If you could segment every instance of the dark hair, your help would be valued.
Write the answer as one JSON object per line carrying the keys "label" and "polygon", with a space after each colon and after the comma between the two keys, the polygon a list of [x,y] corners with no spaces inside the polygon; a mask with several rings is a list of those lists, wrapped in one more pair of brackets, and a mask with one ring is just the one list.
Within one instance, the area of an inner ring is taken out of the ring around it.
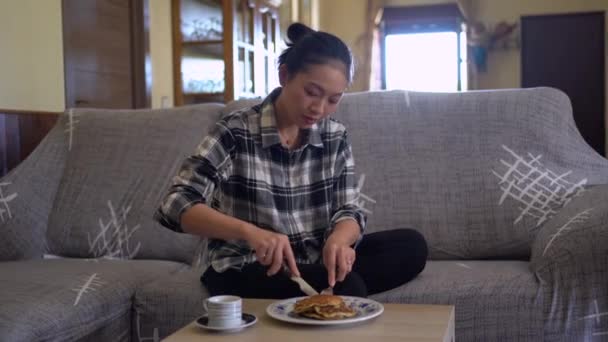
{"label": "dark hair", "polygon": [[279,66],[286,65],[289,74],[293,75],[307,68],[307,66],[315,64],[324,64],[336,60],[344,63],[347,81],[351,82],[354,70],[352,54],[347,45],[339,38],[329,33],[320,31],[316,31],[300,23],[292,23],[287,30],[287,44],[288,48],[284,50],[278,58]]}

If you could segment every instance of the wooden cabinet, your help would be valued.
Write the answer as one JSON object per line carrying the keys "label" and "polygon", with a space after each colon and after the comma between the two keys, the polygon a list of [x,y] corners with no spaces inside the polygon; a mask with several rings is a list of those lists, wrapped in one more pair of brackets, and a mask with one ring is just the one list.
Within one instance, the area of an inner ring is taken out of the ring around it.
{"label": "wooden cabinet", "polygon": [[226,102],[236,99],[263,96],[278,85],[276,61],[279,53],[278,48],[280,37],[278,11],[281,1],[259,0],[172,0],[175,105],[181,105],[205,102]]}

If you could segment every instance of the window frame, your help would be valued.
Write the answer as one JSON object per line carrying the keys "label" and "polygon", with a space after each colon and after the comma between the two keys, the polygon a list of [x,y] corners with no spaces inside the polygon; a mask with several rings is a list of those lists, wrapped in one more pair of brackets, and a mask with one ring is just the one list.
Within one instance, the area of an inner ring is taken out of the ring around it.
{"label": "window frame", "polygon": [[461,68],[463,63],[461,47],[461,34],[467,30],[464,27],[464,17],[460,11],[457,4],[441,4],[437,5],[410,6],[390,7],[384,7],[380,28],[381,80],[382,89],[386,89],[386,39],[387,35],[400,34],[442,32],[455,32],[457,36],[457,91],[462,91],[462,75]]}

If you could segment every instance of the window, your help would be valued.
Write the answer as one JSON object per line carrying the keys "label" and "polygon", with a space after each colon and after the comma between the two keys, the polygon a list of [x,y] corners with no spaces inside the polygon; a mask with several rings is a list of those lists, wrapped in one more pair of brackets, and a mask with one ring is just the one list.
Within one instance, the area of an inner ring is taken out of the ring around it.
{"label": "window", "polygon": [[462,28],[462,19],[457,8],[451,5],[438,5],[436,6],[425,6],[386,8],[384,16],[383,63],[383,84],[386,89],[400,89],[420,91],[443,92],[467,90],[466,34]]}

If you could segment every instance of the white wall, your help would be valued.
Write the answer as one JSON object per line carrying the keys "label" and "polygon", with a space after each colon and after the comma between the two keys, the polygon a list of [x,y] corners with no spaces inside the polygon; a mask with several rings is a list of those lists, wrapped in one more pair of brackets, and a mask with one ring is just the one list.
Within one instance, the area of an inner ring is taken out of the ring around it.
{"label": "white wall", "polygon": [[159,108],[163,106],[174,106],[173,67],[171,9],[171,0],[150,0],[150,51],[152,67],[152,108]]}
{"label": "white wall", "polygon": [[[63,51],[61,15],[61,0],[1,0],[0,8],[0,109],[43,111],[63,111],[65,105]],[[173,106],[173,84],[171,10],[170,0],[150,0],[151,59],[153,76],[152,105],[156,108],[161,107],[161,100],[165,97],[165,105]],[[514,21],[523,15],[608,10],[608,0],[473,0],[474,13],[484,21],[495,22],[502,20]],[[318,0],[319,14],[319,28],[337,35],[343,39],[352,47],[356,57],[362,55],[363,47],[356,44],[359,37],[364,33],[366,0]],[[480,89],[520,87],[520,65],[519,50],[491,51],[488,61],[488,72],[479,75],[477,82]],[[388,5],[414,5],[450,2],[439,0],[387,0]],[[355,83],[352,90],[358,90]],[[291,2],[284,0],[284,4]]]}
{"label": "white wall", "polygon": [[65,106],[62,29],[61,12],[61,0],[1,0],[0,5],[0,109],[31,111],[43,111],[60,112],[64,110]]}
{"label": "white wall", "polygon": [[[61,5],[61,0],[0,0],[0,109],[11,110],[60,112],[65,109],[65,93]],[[152,93],[152,106],[158,109],[163,103],[167,106],[173,106],[173,78],[171,20],[171,0],[150,0],[150,44],[153,82]]]}
{"label": "white wall", "polygon": [[[469,0],[470,7],[474,16],[485,23],[495,24],[501,21],[518,22],[521,16],[532,15],[598,11],[608,11],[608,0]],[[320,29],[337,35],[350,45],[358,63],[365,63],[361,58],[364,47],[357,43],[358,39],[363,33],[365,29],[365,12],[368,0],[333,0],[320,2]],[[515,88],[521,87],[521,76],[520,49],[515,49],[489,51],[487,63],[488,67],[486,72],[476,74],[475,78],[471,83],[475,84],[475,89]],[[456,2],[456,0],[386,0],[387,6],[427,5],[432,4]],[[606,130],[607,134],[606,148],[608,152],[608,45],[607,43],[606,60]],[[361,84],[356,78],[350,90],[359,92]],[[608,17],[606,23],[606,31],[608,34]]]}
{"label": "white wall", "polygon": [[[553,14],[579,12],[608,11],[608,0],[511,0],[507,1],[487,0],[483,1],[477,0],[474,7],[475,16],[494,23],[504,20],[511,22],[517,22],[521,16],[532,15]],[[520,49],[491,51],[488,56],[488,72],[479,74],[477,78],[479,89],[500,88],[512,88],[521,86],[521,62]],[[605,100],[606,149],[608,154],[608,50],[606,50],[605,73],[606,91]],[[605,32],[608,33],[608,21],[607,19]]]}
{"label": "white wall", "polygon": [[[513,22],[518,22],[520,16],[579,12],[608,11],[608,0],[511,0],[507,1],[491,0],[477,0],[474,4],[475,16],[486,22],[495,23],[502,21]],[[491,51],[488,57],[488,72],[479,74],[478,84],[481,89],[521,87],[521,62],[519,49]],[[608,32],[608,25],[606,31]]]}
{"label": "white wall", "polygon": [[[479,19],[486,22],[495,24],[500,21],[517,22],[521,16],[528,15],[594,11],[608,11],[608,0],[471,0],[474,15]],[[320,2],[320,29],[336,34],[352,47],[355,57],[362,55],[363,47],[356,43],[358,39],[365,31],[365,15],[367,0],[332,0]],[[488,71],[479,75],[477,82],[479,89],[506,88],[520,87],[520,51],[516,49],[491,51],[488,57]],[[456,2],[455,0],[385,0],[388,6],[428,5],[432,4]],[[359,64],[366,62],[359,60]]]}

